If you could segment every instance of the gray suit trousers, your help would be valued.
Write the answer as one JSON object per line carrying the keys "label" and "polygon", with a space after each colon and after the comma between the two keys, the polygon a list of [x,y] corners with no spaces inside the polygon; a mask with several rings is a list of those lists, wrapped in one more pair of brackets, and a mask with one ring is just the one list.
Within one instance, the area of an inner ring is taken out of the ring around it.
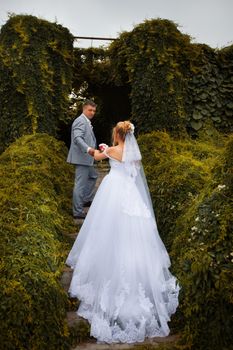
{"label": "gray suit trousers", "polygon": [[73,215],[76,216],[83,214],[83,204],[86,202],[92,201],[95,193],[95,186],[98,175],[98,174],[96,170],[93,165],[87,166],[89,165],[76,165],[75,168],[75,181],[73,191]]}

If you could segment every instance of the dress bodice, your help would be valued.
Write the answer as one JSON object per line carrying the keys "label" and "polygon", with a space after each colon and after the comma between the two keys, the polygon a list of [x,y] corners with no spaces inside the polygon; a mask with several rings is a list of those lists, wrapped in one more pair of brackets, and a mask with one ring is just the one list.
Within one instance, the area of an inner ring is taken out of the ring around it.
{"label": "dress bodice", "polygon": [[124,167],[124,163],[115,159],[109,157],[109,163],[111,168],[118,169],[123,169]]}
{"label": "dress bodice", "polygon": [[125,173],[125,166],[124,162],[118,160],[113,158],[109,155],[108,154],[105,149],[103,153],[107,156],[109,160],[109,164],[111,169],[110,171],[112,171],[116,170],[120,172]]}

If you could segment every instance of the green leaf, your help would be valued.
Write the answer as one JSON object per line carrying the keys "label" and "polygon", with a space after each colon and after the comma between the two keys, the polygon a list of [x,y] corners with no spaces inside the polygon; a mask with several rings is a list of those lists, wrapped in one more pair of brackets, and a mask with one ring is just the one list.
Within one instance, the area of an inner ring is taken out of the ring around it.
{"label": "green leaf", "polygon": [[192,119],[198,120],[203,118],[203,116],[199,113],[201,112],[195,111],[194,110],[192,117],[194,118]]}
{"label": "green leaf", "polygon": [[203,125],[202,121],[199,121],[195,122],[197,121],[192,121],[191,124],[192,128],[197,131],[203,126]]}
{"label": "green leaf", "polygon": [[219,117],[211,117],[212,120],[216,122],[220,122],[219,123],[221,122],[221,118]]}

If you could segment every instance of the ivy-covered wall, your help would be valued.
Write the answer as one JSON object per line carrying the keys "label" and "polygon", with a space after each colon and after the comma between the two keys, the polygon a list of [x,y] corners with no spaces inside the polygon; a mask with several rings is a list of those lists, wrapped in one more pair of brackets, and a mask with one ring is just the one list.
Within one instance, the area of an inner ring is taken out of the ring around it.
{"label": "ivy-covered wall", "polygon": [[[158,19],[149,20],[137,26],[130,32],[123,33],[106,49],[72,49],[73,37],[65,27],[30,16],[15,15],[1,28],[0,39],[0,120],[1,124],[0,143],[1,150],[21,135],[38,131],[45,132],[63,138],[69,146],[70,127],[72,120],[81,110],[80,102],[85,98],[94,98],[98,105],[96,118],[93,120],[98,140],[109,142],[110,129],[119,120],[131,118],[137,126],[137,130],[142,133],[154,130],[167,130],[175,135],[196,134],[204,128],[211,134],[213,127],[224,133],[233,131],[233,105],[232,101],[233,81],[233,70],[232,65],[233,45],[217,51],[205,45],[191,43],[189,36],[181,33],[176,24],[168,20]],[[72,89],[78,96],[75,108],[71,108],[68,96]]]}
{"label": "ivy-covered wall", "polygon": [[[93,121],[99,141],[110,141],[110,128],[119,120],[132,118],[140,134],[139,141],[143,155],[143,160],[161,235],[169,250],[173,262],[172,266],[182,286],[180,298],[180,321],[177,329],[182,331],[182,349],[222,350],[231,348],[232,310],[232,211],[232,136],[228,141],[226,149],[224,133],[233,132],[233,108],[232,99],[233,81],[232,46],[219,50],[212,49],[205,45],[192,44],[188,35],[181,34],[174,22],[158,19],[147,21],[135,27],[132,32],[124,33],[107,49],[72,49],[72,35],[64,27],[30,16],[12,16],[0,31],[0,146],[1,150],[21,135],[28,134],[9,147],[1,156],[1,226],[2,276],[0,330],[4,336],[1,340],[4,348],[12,349],[12,343],[20,349],[67,349],[68,330],[64,320],[67,300],[57,281],[64,259],[63,245],[60,234],[64,227],[68,229],[71,220],[66,211],[71,207],[71,191],[73,176],[71,168],[65,164],[66,148],[50,136],[36,133],[40,131],[64,137],[70,131],[66,125],[80,112],[83,98],[94,98],[98,105],[97,114]],[[74,101],[67,100],[72,89],[78,95]],[[145,135],[144,133],[153,130],[163,130],[169,133],[158,131]],[[198,136],[197,140],[190,139],[187,135]],[[52,333],[47,338],[47,329]],[[56,314],[56,319],[49,316]]]}
{"label": "ivy-covered wall", "polygon": [[113,75],[125,82],[129,81],[131,86],[131,95],[132,117],[142,133],[154,130],[166,130],[176,134],[185,134],[186,130],[193,135],[202,128],[208,126],[209,132],[211,132],[210,124],[221,131],[226,132],[233,132],[233,105],[232,101],[233,87],[233,67],[232,63],[233,45],[221,50],[215,50],[205,45],[191,43],[189,36],[181,33],[178,29],[176,24],[168,20],[156,19],[147,21],[135,27],[131,32],[126,32],[120,35],[119,39],[112,43],[109,50],[112,63]]}
{"label": "ivy-covered wall", "polygon": [[174,131],[181,134],[185,133],[185,123],[184,92],[186,88],[187,80],[187,55],[191,50],[189,36],[180,34],[175,24],[167,20],[151,20],[143,23],[135,27],[132,32],[126,32],[120,35],[119,40],[115,41],[110,47],[112,66],[118,76],[124,81],[129,81],[131,86],[131,96],[132,118],[136,123],[141,132],[146,132],[157,129]]}
{"label": "ivy-covered wall", "polygon": [[130,32],[124,32],[106,49],[91,49],[75,50],[76,59],[74,69],[75,78],[73,84],[74,89],[79,96],[94,97],[101,106],[101,121],[108,127],[116,121],[131,118],[141,133],[148,132],[152,130],[165,130],[170,132],[174,135],[186,135],[187,132],[195,137],[204,128],[210,135],[215,128],[224,133],[233,132],[233,104],[232,100],[233,88],[233,68],[232,63],[233,45],[218,51],[205,45],[192,43],[189,36],[181,33],[176,24],[171,21],[162,19],[152,19],[138,25]]}
{"label": "ivy-covered wall", "polygon": [[[233,93],[233,45],[220,50],[214,50],[205,45],[193,45],[196,57],[195,62],[195,69],[188,84],[186,103],[187,107],[187,127],[191,132],[200,130],[211,122],[218,130],[225,133],[229,133],[233,131],[233,101],[232,97]],[[208,133],[211,133],[210,128]]]}
{"label": "ivy-covered wall", "polygon": [[52,135],[57,135],[60,121],[64,121],[67,117],[68,101],[68,96],[71,90],[71,84],[73,68],[73,38],[67,29],[55,23],[51,23],[33,16],[24,15],[17,15],[11,17],[1,29],[0,36],[0,120],[1,127],[0,138],[0,151],[17,138],[25,134],[40,132],[45,132]]}

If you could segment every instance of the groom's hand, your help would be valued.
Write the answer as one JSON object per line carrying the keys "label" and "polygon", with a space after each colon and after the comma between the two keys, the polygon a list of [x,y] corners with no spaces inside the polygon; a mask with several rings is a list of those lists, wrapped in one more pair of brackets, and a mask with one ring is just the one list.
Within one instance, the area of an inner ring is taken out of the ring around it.
{"label": "groom's hand", "polygon": [[88,154],[92,156],[93,157],[94,157],[95,149],[91,148],[88,150]]}

